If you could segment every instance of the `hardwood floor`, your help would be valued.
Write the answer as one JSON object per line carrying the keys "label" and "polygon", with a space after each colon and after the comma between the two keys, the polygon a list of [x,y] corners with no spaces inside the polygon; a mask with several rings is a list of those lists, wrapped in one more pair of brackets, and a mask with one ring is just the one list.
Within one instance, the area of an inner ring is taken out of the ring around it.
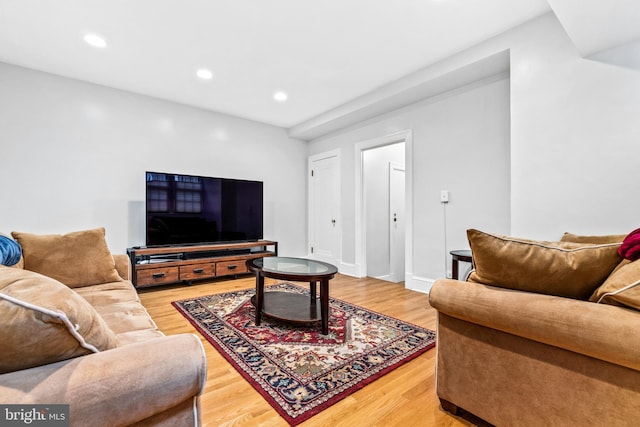
{"label": "hardwood floor", "polygon": [[[202,421],[204,426],[288,426],[284,420],[190,324],[187,320],[170,305],[171,301],[255,287],[254,276],[243,276],[239,279],[197,283],[189,286],[158,287],[140,291],[140,299],[164,334],[193,333],[202,338],[208,361],[208,379],[202,398]],[[434,348],[363,388],[303,423],[300,427],[325,426],[472,426],[470,422],[443,411],[436,396],[434,375],[436,350]],[[427,295],[405,289],[403,284],[395,284],[370,278],[358,279],[338,274],[331,282],[330,296],[434,330],[436,326],[436,311],[429,306]],[[271,284],[277,281],[267,279],[266,283]]]}

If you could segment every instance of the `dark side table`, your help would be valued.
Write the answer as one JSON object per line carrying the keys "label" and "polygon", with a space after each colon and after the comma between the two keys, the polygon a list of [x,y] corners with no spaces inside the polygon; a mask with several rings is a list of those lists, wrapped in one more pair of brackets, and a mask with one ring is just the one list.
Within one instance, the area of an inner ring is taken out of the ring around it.
{"label": "dark side table", "polygon": [[459,261],[465,262],[472,263],[472,252],[469,250],[454,250],[450,252],[452,259],[452,279],[458,280],[459,272]]}

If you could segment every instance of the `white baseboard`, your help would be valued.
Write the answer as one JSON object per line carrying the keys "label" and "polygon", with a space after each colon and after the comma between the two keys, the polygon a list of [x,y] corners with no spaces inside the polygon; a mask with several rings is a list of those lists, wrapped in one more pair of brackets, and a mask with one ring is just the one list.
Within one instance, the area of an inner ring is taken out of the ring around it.
{"label": "white baseboard", "polygon": [[[405,273],[405,288],[411,290],[423,293],[428,294],[435,280],[436,279],[431,279],[414,276],[409,273]],[[362,278],[358,264],[353,264],[340,262],[339,272],[342,274],[357,278]]]}
{"label": "white baseboard", "polygon": [[423,293],[428,294],[435,280],[411,275],[412,274],[406,273],[405,288],[411,290]]}
{"label": "white baseboard", "polygon": [[353,277],[359,278],[364,277],[359,274],[360,272],[358,265],[349,263],[347,263],[340,261],[339,264],[339,272],[342,274],[347,275]]}

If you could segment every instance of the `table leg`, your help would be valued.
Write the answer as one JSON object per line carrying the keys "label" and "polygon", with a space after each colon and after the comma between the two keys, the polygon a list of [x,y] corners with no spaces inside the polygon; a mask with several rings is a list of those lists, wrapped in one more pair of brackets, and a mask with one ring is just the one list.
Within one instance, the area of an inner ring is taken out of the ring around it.
{"label": "table leg", "polygon": [[459,268],[459,261],[456,257],[452,257],[452,279],[458,280]]}
{"label": "table leg", "polygon": [[316,299],[317,293],[316,287],[317,283],[318,282],[310,282],[310,295],[312,304]]}
{"label": "table leg", "polygon": [[328,335],[328,331],[329,315],[329,279],[322,279],[320,287],[321,312],[322,332],[323,335]]}
{"label": "table leg", "polygon": [[258,326],[261,324],[261,316],[263,308],[264,294],[264,277],[258,272],[256,272],[256,299],[255,310],[256,308],[255,315],[255,325]]}

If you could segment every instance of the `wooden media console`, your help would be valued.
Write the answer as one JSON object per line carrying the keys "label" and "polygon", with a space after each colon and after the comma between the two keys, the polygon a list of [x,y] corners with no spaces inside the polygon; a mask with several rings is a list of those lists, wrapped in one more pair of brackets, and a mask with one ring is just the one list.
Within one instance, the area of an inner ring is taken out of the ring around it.
{"label": "wooden media console", "polygon": [[278,242],[259,239],[258,241],[218,243],[212,244],[184,245],[153,247],[133,247],[127,249],[132,269],[132,282],[137,288],[185,282],[190,285],[193,280],[209,279],[217,277],[249,273],[246,264],[246,260],[271,256],[277,256],[278,248]]}

